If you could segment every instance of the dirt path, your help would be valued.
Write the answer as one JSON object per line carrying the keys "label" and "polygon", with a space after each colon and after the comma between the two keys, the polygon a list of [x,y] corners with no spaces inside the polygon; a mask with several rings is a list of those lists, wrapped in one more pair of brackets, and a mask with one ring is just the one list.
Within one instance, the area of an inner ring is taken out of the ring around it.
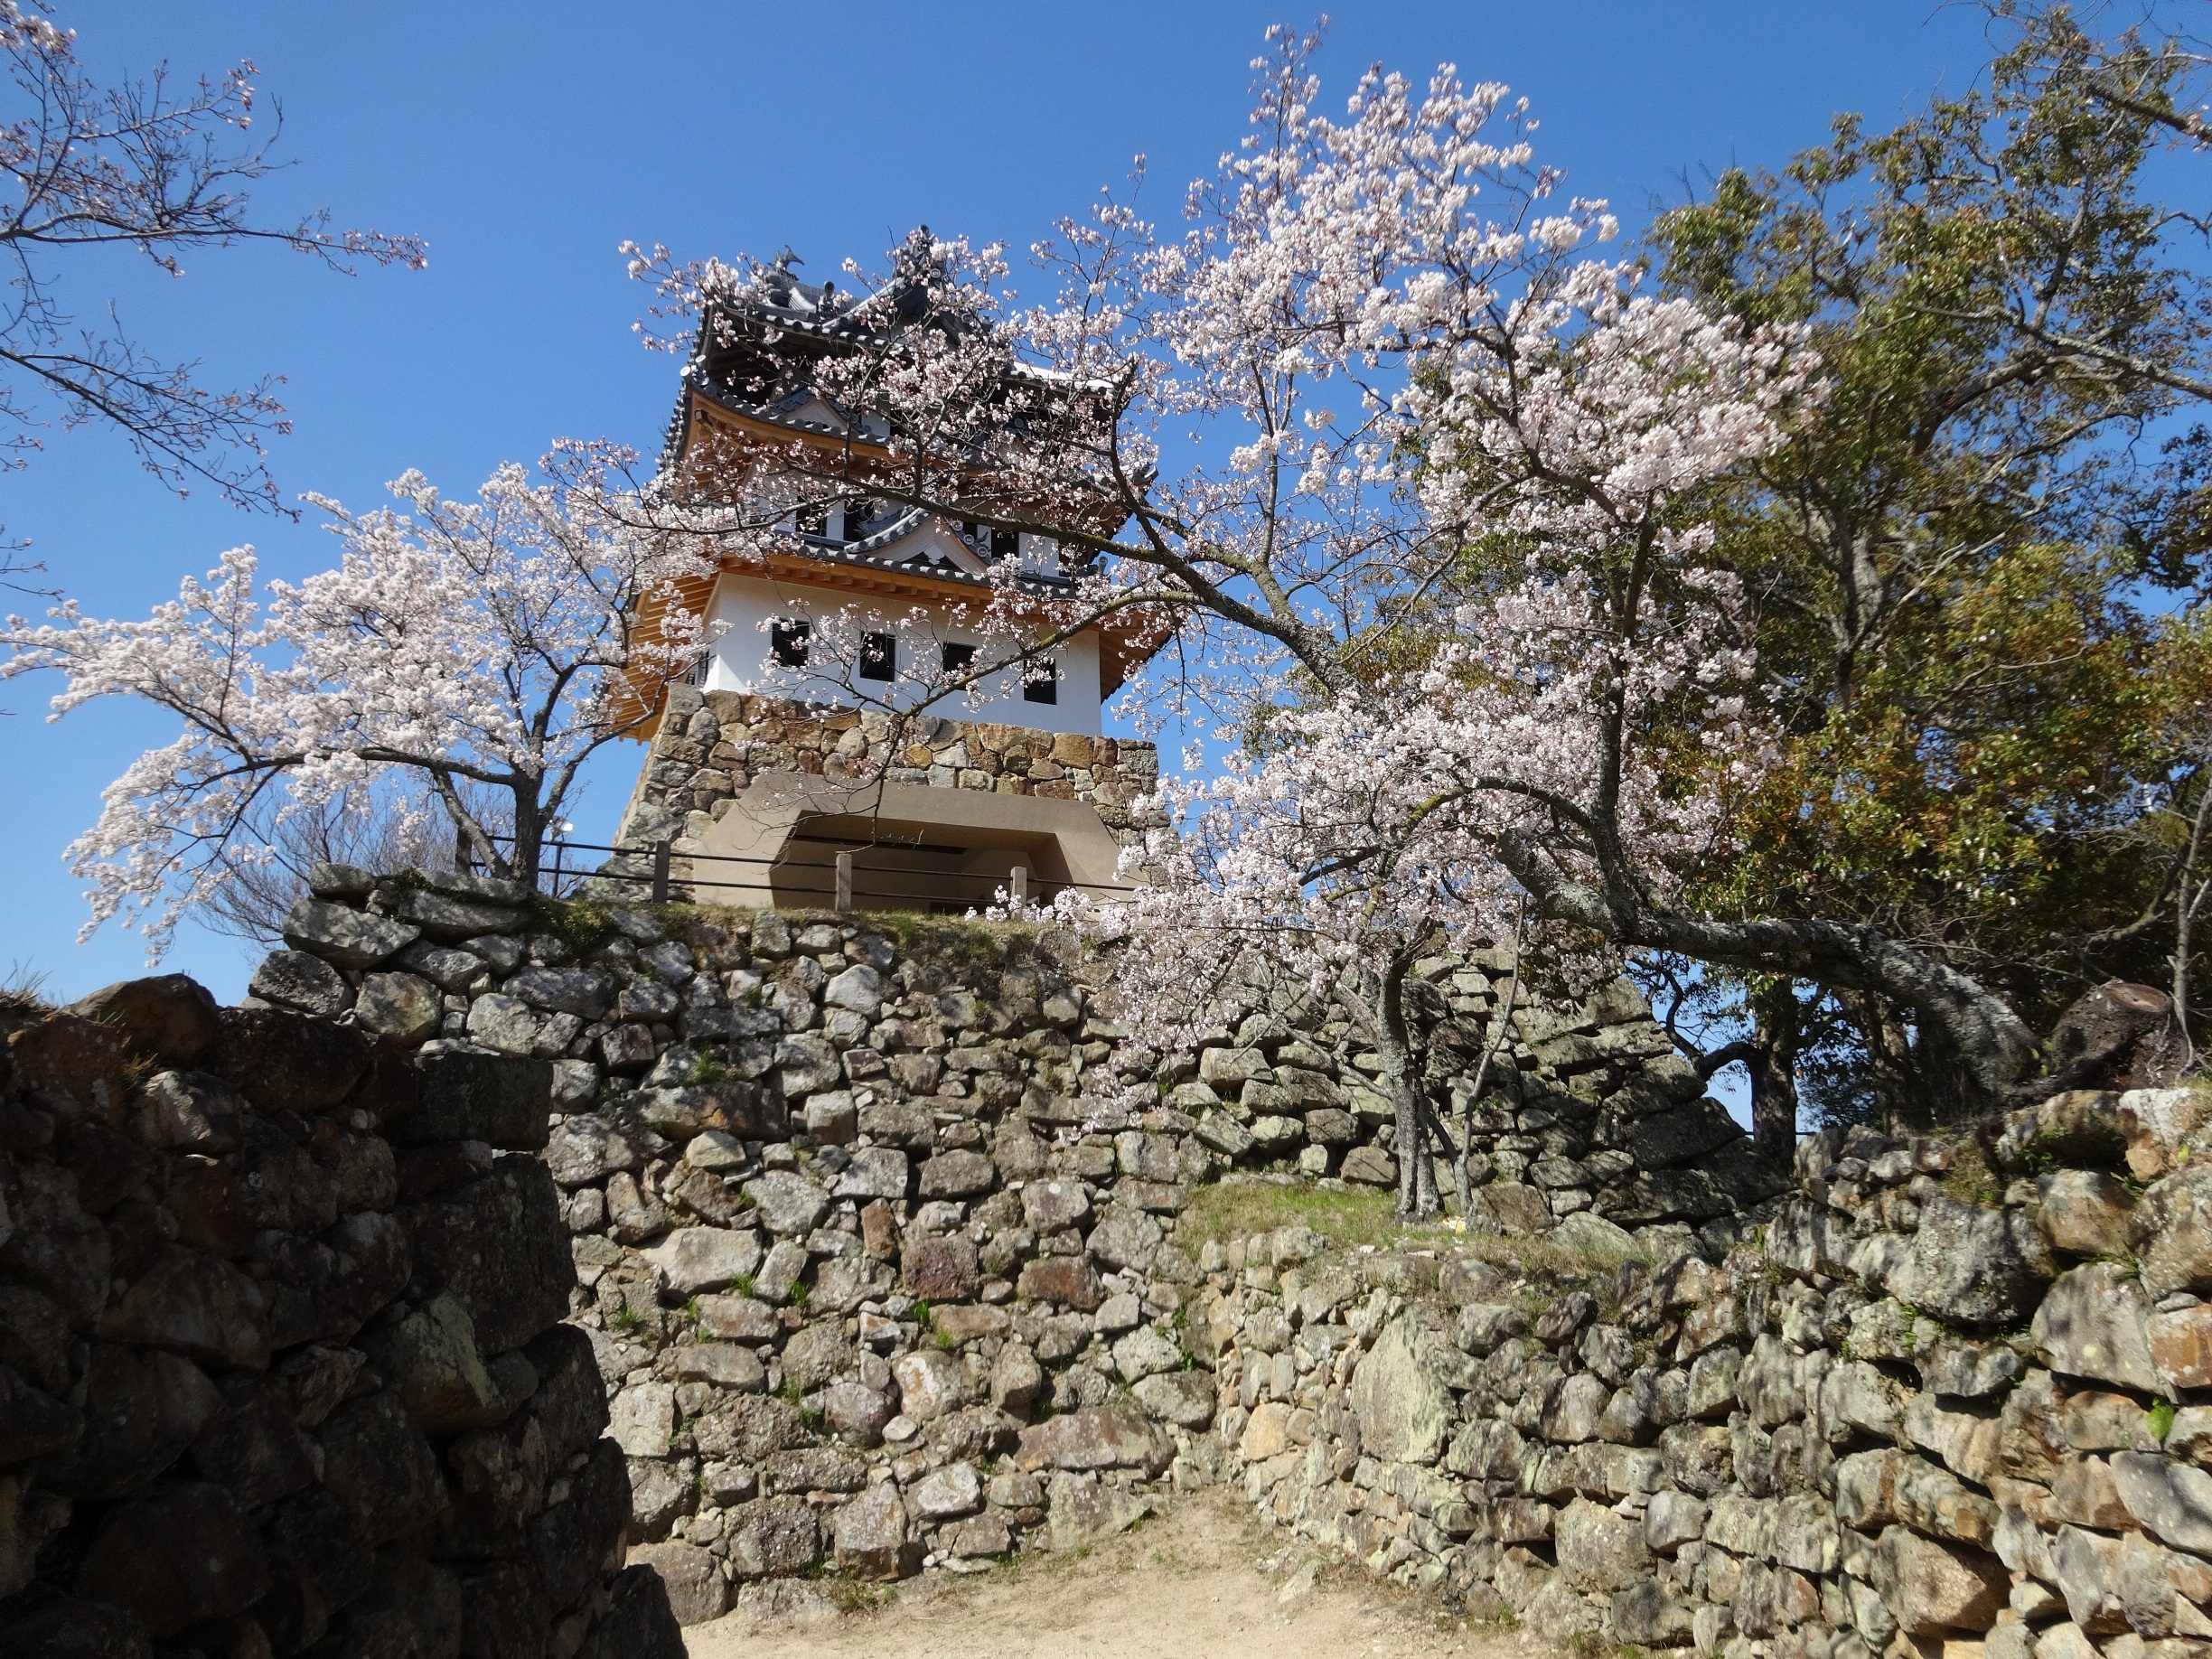
{"label": "dirt path", "polygon": [[1442,1618],[1430,1602],[1345,1567],[1323,1565],[1297,1542],[1264,1529],[1226,1491],[1195,1495],[1136,1531],[1072,1558],[1035,1557],[972,1579],[910,1583],[892,1604],[872,1612],[762,1624],[738,1614],[686,1632],[690,1659],[1551,1659],[1557,1650],[1533,1634]]}

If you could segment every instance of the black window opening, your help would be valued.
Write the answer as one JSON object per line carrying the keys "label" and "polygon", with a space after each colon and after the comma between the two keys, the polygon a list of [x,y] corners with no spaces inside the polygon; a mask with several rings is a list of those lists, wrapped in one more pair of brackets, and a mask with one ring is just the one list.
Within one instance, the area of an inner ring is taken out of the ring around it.
{"label": "black window opening", "polygon": [[828,507],[827,502],[817,501],[801,504],[796,511],[794,517],[795,527],[800,533],[820,537],[826,536]]}
{"label": "black window opening", "polygon": [[947,642],[941,646],[941,670],[948,676],[964,673],[970,668],[976,656],[977,647],[971,643]]}
{"label": "black window opening", "polygon": [[1045,661],[1026,664],[1023,672],[1023,696],[1025,700],[1033,703],[1051,705],[1056,704],[1058,671],[1056,661]]}
{"label": "black window opening", "polygon": [[866,633],[861,637],[858,672],[862,679],[888,682],[896,677],[896,642],[894,635],[881,633]]}
{"label": "black window opening", "polygon": [[811,623],[806,619],[779,619],[772,623],[770,632],[770,652],[772,661],[777,667],[795,669],[803,667],[807,661]]}
{"label": "black window opening", "polygon": [[995,528],[989,530],[989,551],[993,559],[1017,558],[1019,552],[1019,533],[1014,530]]}
{"label": "black window opening", "polygon": [[876,503],[865,497],[847,502],[844,510],[843,539],[848,543],[863,539],[868,532],[867,528],[876,514]]}

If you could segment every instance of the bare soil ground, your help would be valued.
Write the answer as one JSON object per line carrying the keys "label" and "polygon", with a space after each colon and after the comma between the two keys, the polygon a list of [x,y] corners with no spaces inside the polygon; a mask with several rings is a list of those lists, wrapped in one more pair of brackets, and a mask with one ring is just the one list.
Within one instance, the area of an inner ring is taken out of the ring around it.
{"label": "bare soil ground", "polygon": [[690,1659],[1553,1659],[1559,1650],[1534,1633],[1443,1617],[1430,1599],[1373,1579],[1350,1566],[1327,1563],[1287,1534],[1264,1529],[1230,1491],[1214,1491],[1185,1499],[1133,1532],[1066,1556],[1028,1558],[973,1578],[914,1580],[874,1609],[759,1622],[741,1613],[686,1632]]}

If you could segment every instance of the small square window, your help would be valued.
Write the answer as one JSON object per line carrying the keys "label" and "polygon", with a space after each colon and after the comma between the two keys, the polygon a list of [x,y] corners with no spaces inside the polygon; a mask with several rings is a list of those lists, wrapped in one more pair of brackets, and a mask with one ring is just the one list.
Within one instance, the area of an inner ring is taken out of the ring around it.
{"label": "small square window", "polygon": [[989,530],[989,552],[994,559],[1017,557],[1019,550],[1019,532],[1011,530],[994,528]]}
{"label": "small square window", "polygon": [[1056,704],[1057,664],[1047,661],[1026,665],[1024,670],[1023,698],[1027,702],[1052,705]]}
{"label": "small square window", "polygon": [[974,662],[977,648],[973,643],[945,642],[941,647],[941,665],[942,672],[948,675],[965,673]]}
{"label": "small square window", "polygon": [[802,619],[779,619],[772,623],[770,632],[771,659],[774,665],[783,668],[801,668],[806,664],[811,631],[811,621]]}
{"label": "small square window", "polygon": [[800,533],[820,537],[826,533],[828,508],[827,503],[820,501],[813,501],[801,504],[795,511],[794,520],[796,529]]}
{"label": "small square window", "polygon": [[868,633],[862,635],[858,663],[859,678],[886,682],[896,677],[896,642],[894,635],[882,633]]}

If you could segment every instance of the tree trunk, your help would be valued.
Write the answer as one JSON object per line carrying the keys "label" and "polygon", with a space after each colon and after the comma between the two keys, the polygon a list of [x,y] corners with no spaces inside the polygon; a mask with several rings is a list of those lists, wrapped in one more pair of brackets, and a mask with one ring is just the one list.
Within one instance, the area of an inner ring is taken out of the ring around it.
{"label": "tree trunk", "polygon": [[1788,1158],[1794,1150],[1797,1131],[1798,1101],[1795,1069],[1802,1036],[1802,1011],[1791,980],[1776,978],[1750,998],[1755,1021],[1754,1037],[1746,1067],[1749,1071],[1753,1142],[1757,1150],[1771,1157]]}
{"label": "tree trunk", "polygon": [[1376,1036],[1394,1111],[1394,1139],[1399,1164],[1398,1217],[1403,1221],[1426,1221],[1440,1214],[1441,1207],[1424,1108],[1403,998],[1403,984],[1411,961],[1398,957],[1384,970],[1377,1002]]}

